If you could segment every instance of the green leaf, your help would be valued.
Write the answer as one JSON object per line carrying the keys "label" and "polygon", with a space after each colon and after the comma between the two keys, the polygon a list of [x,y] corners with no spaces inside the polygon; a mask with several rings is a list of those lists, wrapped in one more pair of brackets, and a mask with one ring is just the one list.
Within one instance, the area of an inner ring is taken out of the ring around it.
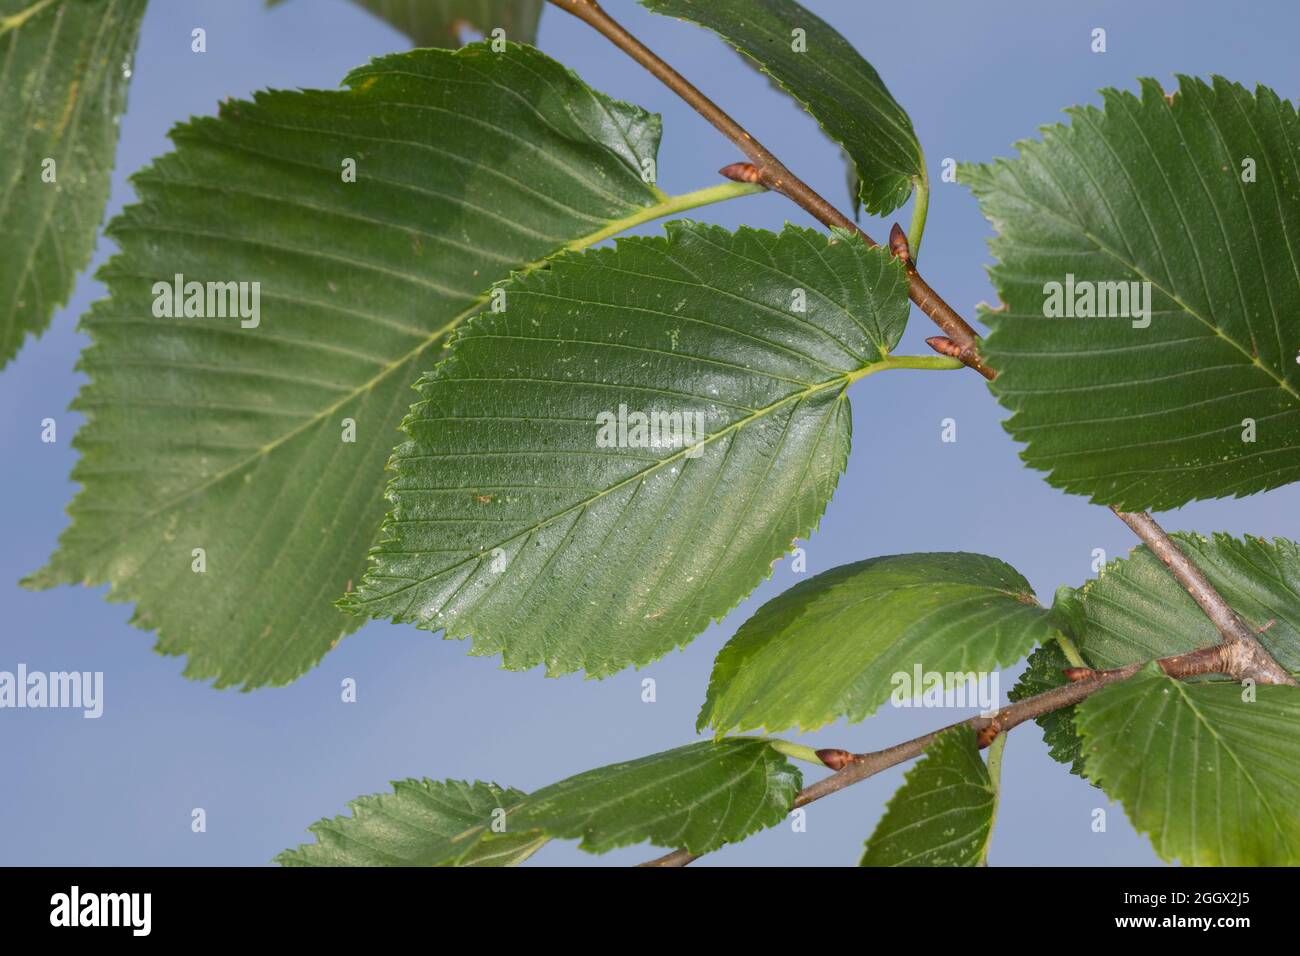
{"label": "green leaf", "polygon": [[[1009,565],[988,556],[966,553],[923,553],[880,557],[835,568],[803,582],[764,605],[738,631],[718,655],[698,723],[721,732],[764,727],[773,732],[793,726],[809,731],[841,717],[862,721],[894,694],[907,694],[894,678],[905,674],[911,687],[915,669],[943,674],[949,688],[979,672],[1014,663],[1053,634],[1046,611],[1038,605],[1026,580]],[[912,687],[919,697],[923,687]]]}
{"label": "green leaf", "polygon": [[[1180,77],[1180,90],[1168,100],[1154,80],[1142,80],[1141,96],[1105,89],[1103,110],[1085,106],[1071,109],[1072,125],[1044,128],[1041,141],[1021,142],[1019,159],[963,168],[960,173],[999,232],[990,245],[998,261],[990,273],[1005,306],[980,316],[992,327],[982,352],[1000,374],[991,388],[1012,414],[1005,427],[1026,446],[1022,457],[1056,487],[1129,510],[1166,510],[1196,499],[1239,496],[1283,485],[1300,477],[1300,242],[1300,124],[1294,107],[1264,87],[1252,94],[1237,84]],[[1101,295],[1107,317],[1048,317],[1057,289],[1062,301]],[[1130,318],[1119,291],[1130,292],[1128,313],[1134,313],[1131,282],[1149,290],[1149,316]]]}
{"label": "green leaf", "polygon": [[706,741],[582,773],[534,792],[508,813],[508,828],[512,831],[539,831],[553,838],[581,839],[580,848],[594,854],[645,841],[664,848],[683,848],[700,855],[779,823],[786,817],[802,784],[801,773],[765,739],[737,737],[716,742]]}
{"label": "green leaf", "polygon": [[551,838],[580,839],[580,849],[597,854],[641,842],[703,854],[780,823],[789,812],[802,783],[800,772],[764,739],[732,738],[718,742],[707,741],[578,774],[528,795],[491,784],[408,780],[394,784],[394,793],[360,798],[350,804],[353,816],[322,820],[310,828],[318,841],[281,854],[276,861],[286,865],[372,866],[411,865],[497,866],[520,864]]}
{"label": "green leaf", "polygon": [[1120,800],[1134,826],[1149,836],[1160,857],[1188,865],[1255,866],[1300,864],[1300,713],[1300,689],[1278,685],[1255,686],[1256,699],[1245,702],[1241,685],[1221,682],[1190,684],[1169,679],[1152,664],[1130,680],[1108,687],[1078,705],[1076,722],[1085,742],[1085,773],[1113,799]]}
{"label": "green leaf", "polygon": [[[1139,548],[1128,558],[1109,563],[1101,577],[1083,586],[1082,595],[1086,626],[1076,642],[1092,667],[1107,668],[1178,654],[1219,643],[1220,637],[1213,625],[1182,586],[1144,546]],[[1246,622],[1263,630],[1258,637],[1278,662],[1289,671],[1300,671],[1300,545],[1285,539],[1236,538],[1218,532],[1208,539],[1194,534],[1176,533],[1171,537]]]}
{"label": "green leaf", "polygon": [[323,819],[309,828],[317,842],[282,852],[274,861],[285,866],[511,866],[521,864],[548,840],[536,832],[492,833],[490,839],[481,839],[481,831],[492,826],[494,819],[506,819],[499,811],[508,811],[526,797],[522,792],[490,783],[409,779],[392,783],[394,792],[361,797],[349,804],[353,815]]}
{"label": "green leaf", "polygon": [[[1008,695],[1009,701],[1014,702],[1042,693],[1067,683],[1062,670],[1070,665],[1058,643],[1053,639],[1036,650],[1029,656],[1026,669]],[[1068,765],[1071,773],[1083,775],[1082,744],[1074,725],[1074,706],[1055,710],[1036,718],[1051,757],[1060,763]]]}
{"label": "green leaf", "polygon": [[981,757],[974,729],[964,725],[944,731],[927,747],[924,757],[906,773],[903,786],[895,793],[867,844],[859,866],[952,866],[971,867],[985,865],[997,801],[998,788]]}
{"label": "green leaf", "polygon": [[[72,476],[83,484],[57,554],[27,584],[111,583],[110,600],[137,602],[134,624],[158,631],[160,652],[189,655],[185,674],[248,687],[288,682],[313,665],[358,620],[339,613],[330,602],[362,577],[370,537],[384,515],[384,465],[419,372],[436,364],[451,330],[482,305],[490,284],[567,246],[579,248],[617,229],[676,208],[641,178],[641,159],[654,157],[659,135],[658,117],[604,97],[535,49],[511,45],[499,54],[480,43],[454,53],[430,50],[385,57],[350,74],[346,91],[266,92],[174,129],[175,149],[134,178],[141,201],[109,226],[122,251],[100,272],[111,293],[82,322],[93,341],[79,365],[90,377],[74,406],[90,418],[74,442],[83,455]],[[240,318],[157,318],[153,285],[176,274],[197,282],[260,282],[260,323],[247,329]],[[206,572],[192,572],[195,548],[205,549]],[[356,160],[356,182],[343,181],[345,159]],[[355,423],[355,442],[343,441],[348,421]]]}
{"label": "green leaf", "polygon": [[[421,396],[403,425],[409,438],[393,454],[392,506],[362,585],[343,602],[350,611],[408,621],[455,639],[473,635],[474,654],[500,654],[510,670],[544,664],[551,676],[581,669],[596,677],[655,660],[720,618],[771,571],[771,563],[815,527],[848,456],[850,421],[846,390],[850,383],[895,361],[884,358],[903,330],[908,304],[902,268],[884,252],[852,239],[789,227],[780,235],[745,228],[736,233],[684,221],[669,224],[667,238],[620,239],[615,247],[568,255],[499,287],[504,312],[484,311],[456,335],[444,361],[418,383]],[[633,414],[676,417],[637,432]],[[791,304],[806,298],[806,312],[791,312]]]}
{"label": "green leaf", "polygon": [[[495,27],[504,29],[507,39],[524,44],[534,44],[544,0],[352,0],[357,4],[385,21],[404,34],[418,47],[457,48],[461,46],[462,29],[469,28],[487,37]],[[269,0],[268,6],[277,6],[286,0]]]}
{"label": "green leaf", "polygon": [[[909,117],[889,92],[877,72],[836,30],[793,0],[639,0],[645,6],[655,12],[692,21],[715,32],[772,77],[815,118],[829,136],[843,147],[856,165],[859,198],[869,214],[884,215],[903,205],[915,185],[926,182],[924,159]],[[806,50],[794,50],[796,29],[803,31]]]}
{"label": "green leaf", "polygon": [[13,358],[28,335],[39,336],[49,324],[54,310],[68,301],[77,275],[90,259],[108,196],[118,134],[145,0],[55,0],[0,0],[0,140],[6,153],[4,172],[0,174],[0,368]]}

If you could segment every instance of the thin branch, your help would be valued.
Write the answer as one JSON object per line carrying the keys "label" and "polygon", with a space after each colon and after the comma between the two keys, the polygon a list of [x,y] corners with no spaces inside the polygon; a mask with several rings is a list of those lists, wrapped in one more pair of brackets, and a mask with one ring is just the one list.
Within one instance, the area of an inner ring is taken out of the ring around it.
{"label": "thin branch", "polygon": [[[790,199],[826,226],[842,228],[856,233],[870,246],[878,245],[870,236],[796,175],[720,107],[606,13],[595,0],[549,0],[556,6],[572,14],[597,30],[662,82],[736,145],[752,163],[753,173],[743,168],[747,164],[733,164],[725,168],[724,175],[747,182],[757,182]],[[909,296],[922,312],[932,319],[957,347],[953,355],[989,379],[996,377],[978,356],[978,334],[920,275],[912,261],[904,264],[909,284]]]}
{"label": "thin branch", "polygon": [[1297,682],[1272,656],[1250,628],[1224,599],[1200,570],[1189,560],[1165,531],[1148,513],[1126,513],[1112,506],[1112,510],[1143,542],[1188,592],[1217,629],[1227,647],[1231,659],[1228,674],[1238,680],[1251,679],[1263,684],[1282,684],[1297,686]]}
{"label": "thin branch", "polygon": [[[800,791],[791,807],[798,808],[853,785],[892,767],[921,755],[937,736],[955,727],[968,726],[976,730],[979,747],[987,747],[1000,735],[1027,721],[1078,703],[1107,686],[1126,680],[1138,672],[1147,662],[1137,662],[1123,667],[1099,671],[1086,668],[1069,668],[1064,671],[1070,682],[1011,704],[990,716],[979,715],[882,750],[857,754],[841,750],[820,750],[817,755],[829,766],[839,770]],[[1157,665],[1169,676],[1178,679],[1209,674],[1227,674],[1234,658],[1226,645],[1213,646],[1157,660]],[[687,865],[699,857],[684,850],[677,850],[639,865],[645,867],[679,867]]]}

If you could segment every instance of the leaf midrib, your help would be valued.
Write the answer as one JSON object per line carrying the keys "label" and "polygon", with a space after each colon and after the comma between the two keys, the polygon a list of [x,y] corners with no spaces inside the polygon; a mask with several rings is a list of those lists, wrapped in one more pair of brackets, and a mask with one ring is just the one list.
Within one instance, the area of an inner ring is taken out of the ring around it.
{"label": "leaf midrib", "polygon": [[36,0],[30,6],[11,15],[0,19],[0,36],[22,27],[27,20],[41,12],[46,7],[56,0]]}

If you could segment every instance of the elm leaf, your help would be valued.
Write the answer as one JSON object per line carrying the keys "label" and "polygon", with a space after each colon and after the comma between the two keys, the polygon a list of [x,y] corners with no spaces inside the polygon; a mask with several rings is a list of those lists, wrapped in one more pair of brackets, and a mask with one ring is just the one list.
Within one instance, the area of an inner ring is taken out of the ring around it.
{"label": "elm leaf", "polygon": [[736,737],[716,742],[706,741],[582,773],[532,793],[507,813],[509,831],[538,831],[552,838],[580,839],[580,848],[594,854],[645,841],[664,848],[683,848],[699,856],[781,822],[790,811],[802,784],[801,773],[765,739]]}
{"label": "elm leaf", "polygon": [[789,227],[779,234],[744,228],[738,232],[682,221],[668,224],[666,237],[619,239],[615,247],[556,257],[548,266],[497,286],[501,311],[485,311],[457,332],[442,363],[418,383],[421,396],[403,425],[408,438],[393,453],[389,511],[364,580],[342,603],[348,610],[473,639],[472,654],[500,654],[509,670],[544,664],[549,675],[581,670],[598,677],[655,660],[719,619],[771,572],[771,564],[817,524],[848,457],[850,425],[847,388],[853,382],[880,369],[936,365],[931,357],[889,357],[905,325],[908,304],[904,274],[898,261],[852,237]]}
{"label": "elm leaf", "polygon": [[480,831],[490,828],[525,797],[522,792],[490,783],[409,779],[392,783],[394,792],[361,797],[349,803],[351,816],[320,820],[309,828],[317,841],[279,854],[274,861],[286,866],[510,866],[521,864],[548,840],[537,833],[492,833],[491,839],[480,839]]}
{"label": "elm leaf", "polygon": [[952,687],[960,678],[1014,663],[1053,634],[1046,609],[1039,606],[1026,579],[1004,562],[984,555],[958,552],[892,555],[840,566],[808,579],[768,602],[743,624],[716,659],[698,727],[711,726],[718,732],[764,728],[773,732],[794,726],[809,731],[842,717],[852,722],[864,720],[897,691],[896,675],[904,675],[916,695],[914,672],[943,674],[945,686]]}
{"label": "elm leaf", "polygon": [[1045,128],[1041,139],[1019,143],[1020,158],[964,168],[960,173],[997,229],[991,277],[1005,306],[980,315],[992,330],[982,351],[999,375],[990,387],[1012,414],[1005,428],[1025,446],[1021,457],[1055,486],[1128,511],[1172,509],[1193,500],[1245,495],[1283,485],[1300,478],[1300,147],[1300,123],[1294,106],[1263,86],[1254,92],[1216,76],[1211,83],[1181,76],[1179,89],[1168,97],[1154,80],[1142,80],[1140,96],[1104,89],[1104,108],[1074,107],[1071,125]]}
{"label": "elm leaf", "polygon": [[1129,680],[1105,688],[1078,705],[1075,723],[1084,741],[1085,774],[1109,796],[1120,801],[1136,829],[1148,835],[1161,858],[1189,865],[1234,866],[1300,865],[1300,717],[1300,688],[1280,685],[1259,685],[1248,695],[1241,685],[1225,682],[1187,683],[1168,678],[1153,663]]}

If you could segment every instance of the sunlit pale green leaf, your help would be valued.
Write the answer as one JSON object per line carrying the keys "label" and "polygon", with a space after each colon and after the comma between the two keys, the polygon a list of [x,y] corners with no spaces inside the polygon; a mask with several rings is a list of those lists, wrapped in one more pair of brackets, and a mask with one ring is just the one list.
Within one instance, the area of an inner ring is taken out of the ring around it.
{"label": "sunlit pale green leaf", "polygon": [[763,727],[775,732],[795,725],[807,731],[842,717],[861,721],[894,695],[910,700],[923,692],[928,676],[918,686],[914,674],[942,673],[946,687],[1017,660],[1052,635],[1047,612],[1036,601],[1027,581],[1010,566],[992,557],[967,553],[924,553],[881,557],[838,567],[803,582],[759,608],[718,655],[698,724],[722,731]]}

